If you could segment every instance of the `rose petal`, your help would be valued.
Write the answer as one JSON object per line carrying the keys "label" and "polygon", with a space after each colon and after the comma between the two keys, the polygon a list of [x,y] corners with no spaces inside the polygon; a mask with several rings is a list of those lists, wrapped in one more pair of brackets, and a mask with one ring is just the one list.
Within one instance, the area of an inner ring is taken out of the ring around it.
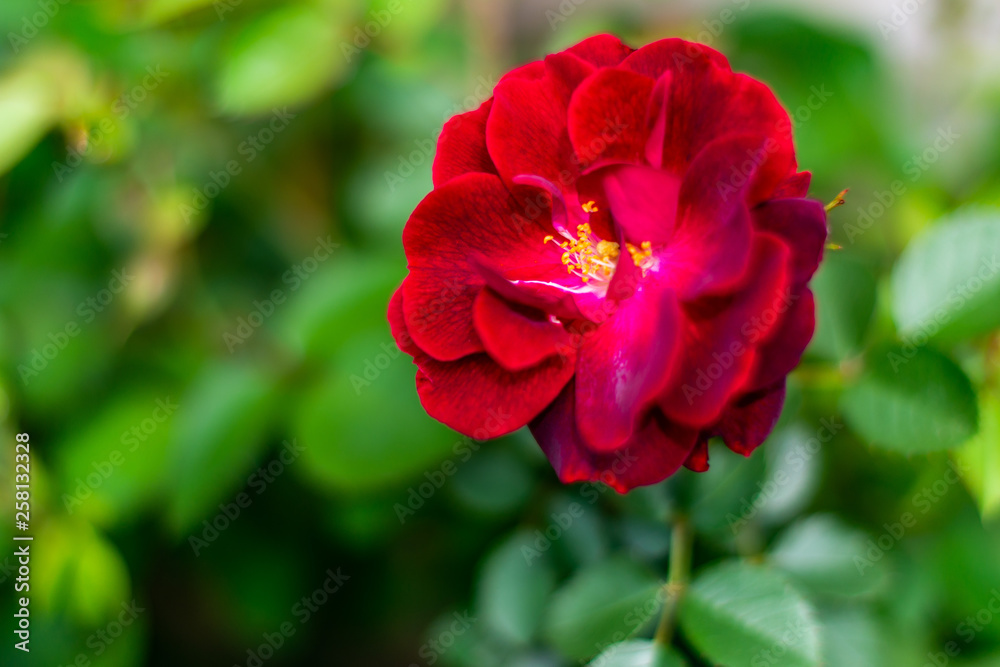
{"label": "rose petal", "polygon": [[552,322],[544,311],[510,304],[488,288],[481,290],[476,300],[473,311],[476,330],[488,354],[507,371],[519,371],[534,366],[568,346],[570,336],[561,325]]}
{"label": "rose petal", "polygon": [[432,169],[434,186],[438,187],[452,178],[468,172],[497,173],[487,150],[485,137],[486,125],[492,104],[492,99],[485,102],[476,110],[454,116],[444,124],[438,143]]}
{"label": "rose petal", "polygon": [[783,378],[797,366],[815,330],[815,303],[813,293],[804,287],[799,293],[792,292],[788,304],[779,304],[776,311],[785,306],[787,310],[769,338],[758,348],[755,363],[747,389],[752,391],[771,385]]}
{"label": "rose petal", "polygon": [[697,441],[694,447],[685,461],[684,466],[695,472],[706,472],[709,468],[709,463],[708,446],[709,436],[703,432],[700,433]]}
{"label": "rose petal", "polygon": [[410,275],[403,285],[406,320],[411,336],[421,349],[439,360],[451,360],[482,351],[482,345],[473,327],[472,305],[485,281],[469,262],[470,253],[486,256],[500,270],[543,264],[559,260],[544,241],[546,230],[538,221],[519,217],[520,208],[498,177],[486,174],[468,173],[454,178],[431,192],[416,208],[403,230],[403,243],[410,266]]}
{"label": "rose petal", "polygon": [[811,180],[811,173],[807,171],[803,171],[790,176],[777,187],[772,195],[773,198],[802,198],[807,196]]}
{"label": "rose petal", "polygon": [[557,355],[532,368],[514,373],[505,370],[484,354],[476,354],[457,361],[443,363],[426,357],[418,358],[417,390],[423,405],[429,415],[461,433],[479,439],[495,438],[517,430],[534,418],[552,402],[573,375],[574,363],[572,357]]}
{"label": "rose petal", "polygon": [[663,390],[669,378],[678,353],[680,309],[674,292],[662,283],[647,281],[629,298],[618,303],[617,309],[602,323],[584,335],[578,358],[576,378],[577,423],[582,437],[597,452],[607,452],[619,447],[633,434],[640,416],[644,414]]}
{"label": "rose petal", "polygon": [[621,66],[654,79],[659,78],[664,72],[696,68],[718,67],[728,71],[730,66],[724,55],[704,45],[677,38],[670,38],[657,41],[640,48],[622,61]]}
{"label": "rose petal", "polygon": [[680,179],[663,171],[646,166],[620,165],[601,169],[602,182],[615,221],[625,232],[625,238],[637,246],[644,241],[650,241],[654,246],[668,243],[674,236],[681,183]]}
{"label": "rose petal", "polygon": [[632,48],[622,43],[620,39],[610,34],[600,34],[586,39],[571,47],[566,51],[597,67],[611,67],[619,64],[633,52]]}
{"label": "rose petal", "polygon": [[617,451],[605,454],[597,453],[583,441],[577,428],[574,382],[570,382],[551,406],[529,425],[532,433],[563,483],[583,481],[600,481],[622,494],[635,487],[657,483],[673,474],[688,457],[697,440],[698,432],[668,421],[658,414],[651,414],[632,438]]}
{"label": "rose petal", "polygon": [[548,57],[545,61],[545,75],[537,79],[511,78],[501,80],[494,92],[494,100],[486,128],[486,140],[489,153],[499,173],[509,187],[513,187],[515,177],[521,175],[538,176],[558,185],[564,191],[570,190],[579,172],[579,163],[575,158],[566,123],[568,105],[572,92],[582,79],[593,71],[592,65],[568,52]]}
{"label": "rose petal", "polygon": [[826,213],[824,206],[819,201],[796,198],[797,199],[773,199],[753,209],[753,219],[755,228],[770,232],[783,238],[792,250],[792,261],[793,282],[796,288],[805,284],[812,277],[819,265],[827,238]]}
{"label": "rose petal", "polygon": [[712,429],[713,433],[721,437],[729,448],[736,453],[748,456],[769,436],[781,413],[785,398],[785,381],[783,379],[770,388],[744,396],[726,409],[719,421]]}
{"label": "rose petal", "polygon": [[775,309],[787,299],[788,280],[787,265],[789,249],[781,240],[769,234],[757,233],[754,238],[748,275],[753,277],[742,290],[727,297],[704,298],[685,307],[685,325],[683,332],[681,362],[675,379],[658,402],[667,417],[686,424],[703,427],[715,422],[730,399],[741,391],[748,379],[756,356],[755,348],[771,333],[778,318]]}
{"label": "rose petal", "polygon": [[585,80],[574,92],[568,108],[568,130],[575,152],[582,165],[586,166],[598,160],[618,160],[638,163],[642,160],[647,140],[646,111],[654,83],[653,79],[625,70],[608,68],[600,70]]}

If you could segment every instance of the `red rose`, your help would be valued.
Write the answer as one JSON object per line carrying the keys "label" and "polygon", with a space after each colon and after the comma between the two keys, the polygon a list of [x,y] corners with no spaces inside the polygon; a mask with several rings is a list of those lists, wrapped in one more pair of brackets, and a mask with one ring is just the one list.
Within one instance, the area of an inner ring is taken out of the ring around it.
{"label": "red rose", "polygon": [[476,439],[500,436],[527,424],[563,481],[600,480],[621,491],[662,480],[685,464],[693,470],[707,470],[707,440],[719,435],[733,451],[748,455],[768,436],[782,408],[786,375],[796,366],[814,330],[814,301],[807,284],[820,261],[826,237],[825,207],[805,197],[810,175],[797,172],[789,118],[766,85],[731,70],[722,54],[701,45],[669,38],[635,50],[604,34],[506,74],[481,108],[452,118],[444,127],[433,166],[434,189],[415,209],[402,234],[410,273],[390,302],[389,319],[398,345],[416,360],[418,396],[431,416]]}

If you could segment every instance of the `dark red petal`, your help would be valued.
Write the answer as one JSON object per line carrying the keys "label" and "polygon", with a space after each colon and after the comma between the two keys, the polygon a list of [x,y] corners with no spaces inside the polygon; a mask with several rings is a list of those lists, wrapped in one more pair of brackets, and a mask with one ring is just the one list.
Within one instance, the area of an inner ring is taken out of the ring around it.
{"label": "dark red petal", "polygon": [[701,432],[695,445],[688,457],[684,462],[684,466],[695,472],[706,472],[709,468],[709,464],[708,445],[709,437],[705,432]]}
{"label": "dark red petal", "polygon": [[754,390],[768,386],[782,379],[797,366],[815,330],[815,302],[812,292],[804,287],[799,293],[791,293],[788,300],[778,305],[775,310],[785,310],[773,333],[758,349],[754,367],[747,389]]}
{"label": "dark red petal", "polygon": [[402,285],[393,293],[388,306],[388,318],[391,333],[398,347],[404,352],[414,357],[421,353],[412,340],[406,326],[403,309],[403,288]]}
{"label": "dark red petal", "polygon": [[783,379],[770,388],[742,397],[732,405],[726,409],[718,423],[712,429],[713,433],[721,437],[729,448],[736,453],[748,456],[769,436],[781,413],[785,398],[785,381]]}
{"label": "dark red petal", "polygon": [[530,424],[531,431],[563,483],[583,481],[601,482],[624,494],[634,487],[658,483],[673,474],[687,458],[697,439],[698,432],[663,419],[662,415],[652,414],[632,438],[617,451],[604,454],[595,453],[582,439],[577,429],[574,402],[575,393],[574,382],[570,382],[551,406]]}
{"label": "dark red petal", "polygon": [[[682,68],[672,72],[668,86],[657,86],[651,99],[650,113],[654,115],[654,126],[663,123],[663,132],[655,132],[650,136],[663,136],[662,158],[653,162],[674,173],[682,174],[698,153],[712,141],[728,134],[747,134],[756,136],[759,142],[755,149],[762,147],[770,164],[757,169],[769,173],[767,178],[758,177],[750,194],[752,204],[769,198],[777,185],[794,173],[795,163],[790,119],[767,86],[744,75],[734,73],[713,65]],[[655,147],[649,147],[646,154],[655,157]],[[745,157],[733,166],[743,166]]]}
{"label": "dark red petal", "polygon": [[626,239],[636,245],[648,240],[655,246],[666,244],[674,237],[681,183],[680,179],[668,173],[648,166],[628,165],[618,165],[601,169],[604,191],[616,223],[624,230]]}
{"label": "dark red petal", "polygon": [[554,252],[543,241],[546,231],[537,220],[529,220],[519,215],[518,205],[498,177],[485,174],[469,173],[454,178],[431,192],[416,208],[403,230],[403,243],[411,272],[403,286],[406,323],[416,345],[438,360],[452,360],[483,350],[473,326],[471,306],[485,281],[469,262],[472,253],[484,256],[501,270],[522,266],[532,266],[553,261]]}
{"label": "dark red petal", "polygon": [[781,237],[792,248],[792,258],[793,282],[796,287],[803,285],[812,277],[819,265],[827,238],[827,218],[824,206],[819,201],[797,198],[795,199],[777,199],[766,202],[753,210],[753,217],[755,228],[773,233]]}
{"label": "dark red petal", "polygon": [[510,79],[538,79],[543,77],[545,73],[544,61],[539,60],[530,62],[515,68],[502,76],[498,83]]}
{"label": "dark red petal", "polygon": [[678,354],[680,311],[675,293],[661,282],[647,281],[629,298],[618,303],[617,308],[605,321],[584,335],[578,356],[576,379],[577,422],[582,437],[596,452],[608,452],[621,446],[637,428],[639,417],[645,413],[665,387]]}
{"label": "dark red petal", "polygon": [[599,67],[611,67],[617,65],[634,52],[632,48],[622,43],[617,37],[607,34],[600,34],[586,39],[579,43],[567,49],[567,51],[593,65]]}
{"label": "dark red petal", "polygon": [[477,439],[495,438],[518,429],[534,418],[553,401],[573,375],[575,360],[570,350],[568,355],[557,355],[530,369],[513,373],[506,371],[484,354],[473,355],[454,362],[439,362],[424,356],[418,358],[417,390],[424,408],[434,418],[464,434]]}
{"label": "dark red petal", "polygon": [[795,174],[789,177],[776,188],[772,196],[774,198],[801,198],[807,196],[811,180],[811,173],[806,171]]}
{"label": "dark red petal", "polygon": [[751,277],[742,290],[730,296],[706,298],[685,306],[686,325],[682,342],[682,362],[675,379],[660,400],[660,405],[667,417],[688,424],[703,427],[715,422],[730,399],[743,390],[752,369],[757,347],[772,333],[778,317],[775,309],[787,301],[788,277],[787,268],[789,249],[779,238],[766,233],[755,233],[747,275]]}
{"label": "dark red petal", "polygon": [[748,263],[752,226],[743,195],[749,185],[748,179],[730,184],[734,161],[744,156],[749,147],[757,144],[751,137],[729,136],[712,142],[693,162],[680,187],[677,216],[676,231],[670,244],[659,254],[663,271],[677,288],[682,300],[690,300],[704,293],[725,291],[743,278]]}
{"label": "dark red petal", "polygon": [[653,79],[625,70],[608,68],[600,70],[585,80],[574,92],[568,108],[568,130],[575,152],[582,165],[586,166],[598,160],[640,162],[643,156],[648,136],[646,113],[654,83]]}
{"label": "dark red petal", "polygon": [[712,66],[729,70],[729,64],[724,55],[704,45],[675,38],[667,38],[644,46],[635,51],[622,62],[622,67],[655,79],[660,77],[664,72],[696,68],[702,69]]}
{"label": "dark red petal", "polygon": [[494,101],[486,129],[487,146],[498,172],[510,188],[514,188],[514,177],[521,175],[539,176],[555,184],[562,190],[571,190],[580,169],[569,138],[567,127],[567,110],[571,94],[582,78],[593,71],[593,66],[573,55],[565,52],[546,58],[544,77],[536,79],[513,78],[500,81],[495,90]]}
{"label": "dark red petal", "polygon": [[487,353],[498,363],[508,371],[519,371],[536,365],[545,359],[557,353],[569,344],[569,335],[562,326],[551,321],[546,313],[536,309],[513,305],[501,298],[491,289],[485,287],[476,299],[473,310],[475,326]]}
{"label": "dark red petal", "polygon": [[470,172],[478,172],[496,174],[496,170],[489,155],[486,145],[486,124],[492,104],[492,99],[486,101],[476,110],[454,116],[445,123],[437,145],[437,149],[432,168],[433,183],[436,187],[459,175]]}

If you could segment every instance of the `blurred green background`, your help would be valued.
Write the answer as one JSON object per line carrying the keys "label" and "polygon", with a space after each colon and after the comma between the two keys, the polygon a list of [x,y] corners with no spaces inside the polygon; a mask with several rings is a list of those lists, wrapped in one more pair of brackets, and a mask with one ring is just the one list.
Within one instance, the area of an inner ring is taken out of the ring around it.
{"label": "blurred green background", "polygon": [[[695,527],[695,578],[669,665],[1000,666],[1000,269],[991,268],[1000,249],[1000,10],[993,1],[868,2],[361,0],[5,0],[0,7],[0,272],[0,545],[11,545],[14,433],[29,432],[32,450],[32,653],[13,650],[13,546],[0,546],[2,665],[413,665],[554,667],[586,663],[615,641],[651,636],[670,543],[670,517],[684,511]],[[524,431],[487,444],[466,440],[425,416],[413,389],[414,368],[393,344],[383,317],[389,296],[406,272],[399,235],[410,211],[429,189],[434,144],[444,119],[480,104],[505,70],[599,32],[615,32],[635,47],[669,35],[696,39],[726,52],[735,68],[770,83],[795,120],[799,164],[814,173],[811,196],[827,201],[849,186],[848,204],[831,214],[833,249],[815,281],[820,329],[792,384],[780,428],[749,461],[713,448],[710,469],[622,496],[593,485],[563,487]],[[612,649],[594,664],[641,665],[642,642]]]}

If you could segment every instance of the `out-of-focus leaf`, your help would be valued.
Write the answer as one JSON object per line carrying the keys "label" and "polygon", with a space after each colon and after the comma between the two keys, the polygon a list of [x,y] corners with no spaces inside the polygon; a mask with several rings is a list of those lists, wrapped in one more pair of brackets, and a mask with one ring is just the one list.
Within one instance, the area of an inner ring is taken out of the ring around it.
{"label": "out-of-focus leaf", "polygon": [[163,473],[168,454],[169,436],[173,413],[178,406],[166,392],[156,393],[144,390],[137,392],[129,392],[103,407],[86,426],[71,432],[68,438],[56,447],[58,456],[56,465],[61,484],[60,506],[69,514],[78,514],[105,526],[131,516],[159,494],[169,480]]}
{"label": "out-of-focus leaf", "polygon": [[856,354],[861,348],[873,314],[876,298],[876,280],[871,270],[864,261],[846,251],[828,252],[820,268],[811,283],[816,299],[816,331],[809,347],[809,353],[826,359],[838,361]]}
{"label": "out-of-focus leaf", "polygon": [[931,338],[953,341],[968,338],[1000,327],[1000,254],[1000,210],[981,208],[961,210],[927,230],[911,242],[898,260],[892,275],[892,313],[904,340],[921,345]]}
{"label": "out-of-focus leaf", "polygon": [[870,545],[865,534],[846,525],[834,515],[814,515],[793,525],[778,538],[771,551],[771,561],[787,573],[805,589],[815,593],[833,596],[854,596],[869,593],[879,589],[885,582],[884,560],[871,561],[865,557]]}
{"label": "out-of-focus leaf", "polygon": [[33,551],[31,589],[33,602],[38,602],[39,609],[51,614],[67,611],[79,622],[93,627],[105,623],[120,611],[122,605],[131,601],[129,576],[124,560],[116,548],[86,522],[51,520],[36,534],[37,544],[45,544],[47,548]]}
{"label": "out-of-focus leaf", "polygon": [[978,502],[984,519],[991,519],[1000,514],[1000,396],[989,392],[981,394],[979,408],[980,421],[978,433],[954,453],[962,471],[964,480]]}
{"label": "out-of-focus leaf", "polygon": [[542,618],[546,602],[555,584],[555,575],[547,557],[533,557],[532,536],[526,530],[509,537],[491,553],[484,563],[478,584],[477,605],[479,616],[496,634],[508,641],[518,644],[528,644],[535,635]]}
{"label": "out-of-focus leaf", "polygon": [[632,640],[610,646],[590,663],[587,667],[687,667],[687,661],[673,650],[659,646],[648,640]]}
{"label": "out-of-focus leaf", "polygon": [[222,19],[236,8],[236,2],[224,2],[220,0],[149,0],[142,5],[143,17],[143,22],[147,24],[156,24],[166,22],[194,11],[214,5],[217,11],[212,14],[212,18]]}
{"label": "out-of-focus leaf", "polygon": [[827,667],[880,667],[887,664],[899,664],[886,661],[884,654],[884,634],[873,614],[864,608],[850,607],[821,610],[820,615],[823,643],[823,664]]}
{"label": "out-of-focus leaf", "polygon": [[275,393],[271,378],[259,370],[243,364],[222,363],[207,367],[180,400],[172,437],[170,474],[173,480],[170,518],[173,526],[179,533],[199,522],[219,502],[238,489],[260,452],[275,408]]}
{"label": "out-of-focus leaf", "polygon": [[822,460],[822,450],[836,433],[832,430],[839,427],[828,419],[818,424],[796,423],[773,434],[764,444],[764,451],[767,461],[767,476],[761,488],[761,495],[747,507],[743,507],[743,518],[748,518],[756,510],[760,518],[770,525],[783,523],[800,512],[813,498],[820,479]]}
{"label": "out-of-focus leaf", "polygon": [[772,568],[738,561],[729,561],[710,568],[696,577],[681,604],[680,619],[685,635],[710,662],[729,665],[753,665],[780,655],[780,664],[792,667],[818,667],[821,663],[820,631],[813,609],[782,575]]}
{"label": "out-of-focus leaf", "polygon": [[265,113],[275,107],[298,104],[310,98],[335,81],[346,71],[347,62],[338,49],[340,26],[325,13],[304,5],[291,5],[255,19],[251,24],[243,28],[221,58],[222,66],[217,86],[217,101],[224,111],[242,114]]}
{"label": "out-of-focus leaf", "polygon": [[523,462],[508,448],[504,448],[500,442],[483,449],[463,464],[448,487],[450,492],[465,508],[487,515],[500,515],[514,512],[525,503],[532,493],[534,478]]}
{"label": "out-of-focus leaf", "polygon": [[[370,490],[424,475],[413,481],[415,499],[407,502],[421,505],[453,476],[471,448],[461,437],[427,416],[419,402],[414,385],[415,369],[410,358],[398,349],[385,328],[357,330],[334,358],[335,363],[319,381],[307,389],[293,418],[293,429],[306,450],[303,455],[311,474],[325,484],[344,491]],[[461,458],[445,458],[457,452],[462,452]],[[425,484],[428,491],[417,491]]]}
{"label": "out-of-focus leaf", "polygon": [[545,635],[550,642],[565,655],[579,661],[590,658],[611,644],[632,636],[653,619],[661,606],[660,598],[661,584],[652,573],[625,558],[614,558],[581,570],[554,595],[546,617]]}
{"label": "out-of-focus leaf", "polygon": [[867,368],[857,383],[846,390],[841,401],[842,409],[849,424],[870,443],[877,446],[907,453],[918,453],[953,448],[971,437],[977,430],[977,407],[975,394],[968,378],[956,364],[940,353],[927,348],[910,348],[903,346],[879,347],[869,355]]}

